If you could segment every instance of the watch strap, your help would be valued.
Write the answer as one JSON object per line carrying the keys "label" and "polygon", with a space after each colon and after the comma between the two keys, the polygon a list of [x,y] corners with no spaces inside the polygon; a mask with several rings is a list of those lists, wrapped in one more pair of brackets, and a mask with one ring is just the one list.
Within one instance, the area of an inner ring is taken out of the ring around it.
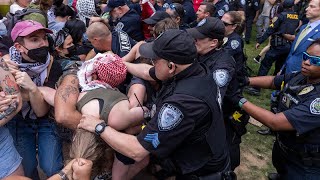
{"label": "watch strap", "polygon": [[243,99],[242,97],[239,101],[239,106],[241,109],[243,105],[245,105],[243,104],[247,102],[247,99],[243,97]]}
{"label": "watch strap", "polygon": [[58,174],[62,180],[69,180],[66,174],[66,173],[61,170],[61,172],[60,170]]}
{"label": "watch strap", "polygon": [[[106,126],[107,126],[107,125],[104,121],[96,125],[95,130],[95,132],[99,137],[103,131],[104,131]],[[102,126],[102,129],[100,130],[97,129],[98,126]]]}

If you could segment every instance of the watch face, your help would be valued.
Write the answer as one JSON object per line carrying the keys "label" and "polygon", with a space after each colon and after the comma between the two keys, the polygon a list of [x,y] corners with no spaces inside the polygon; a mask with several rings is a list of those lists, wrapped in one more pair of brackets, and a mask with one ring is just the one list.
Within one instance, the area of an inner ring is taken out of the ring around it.
{"label": "watch face", "polygon": [[100,123],[98,126],[97,124],[96,131],[98,131],[99,132],[103,130],[103,127]]}

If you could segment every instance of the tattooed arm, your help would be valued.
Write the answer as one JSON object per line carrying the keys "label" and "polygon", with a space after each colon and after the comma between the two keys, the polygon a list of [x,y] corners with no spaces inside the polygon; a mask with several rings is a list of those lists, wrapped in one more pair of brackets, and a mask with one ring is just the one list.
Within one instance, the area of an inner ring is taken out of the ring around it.
{"label": "tattooed arm", "polygon": [[79,82],[77,76],[75,75],[68,75],[66,76],[65,76],[61,84],[57,90],[56,93],[54,101],[55,107],[55,118],[57,122],[62,124],[64,126],[72,129],[76,129],[78,124],[79,124],[81,118],[81,114],[80,112],[76,110],[76,104],[78,99],[79,93],[79,85],[78,87]]}
{"label": "tattooed arm", "polygon": [[14,116],[21,110],[22,102],[21,96],[19,88],[15,82],[14,78],[10,72],[8,67],[2,58],[0,60],[0,84],[1,82],[0,91],[0,126],[2,126],[8,122]]}

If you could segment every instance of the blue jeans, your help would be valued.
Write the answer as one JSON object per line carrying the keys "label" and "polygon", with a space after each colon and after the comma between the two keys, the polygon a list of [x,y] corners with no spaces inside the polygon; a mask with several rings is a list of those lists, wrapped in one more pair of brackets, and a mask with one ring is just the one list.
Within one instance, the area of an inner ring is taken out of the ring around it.
{"label": "blue jeans", "polygon": [[29,119],[25,119],[19,114],[6,124],[14,140],[15,145],[19,154],[23,157],[22,163],[24,170],[26,176],[31,178],[34,180],[39,179],[37,168],[38,164],[37,157],[38,154],[38,158],[40,167],[48,177],[49,177],[58,172],[63,168],[62,143],[61,139],[57,136],[56,129],[56,125],[53,121],[48,118],[40,118],[36,120]]}

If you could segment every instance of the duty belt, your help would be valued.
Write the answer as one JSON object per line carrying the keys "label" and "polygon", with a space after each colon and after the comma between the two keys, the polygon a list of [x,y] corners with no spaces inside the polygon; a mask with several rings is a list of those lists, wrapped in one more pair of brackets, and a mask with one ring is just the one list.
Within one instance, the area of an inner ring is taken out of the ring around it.
{"label": "duty belt", "polygon": [[311,166],[320,167],[320,153],[319,149],[316,151],[312,152],[308,152],[307,150],[299,152],[294,150],[290,148],[285,145],[277,138],[277,141],[280,148],[285,154],[289,156],[293,156],[298,160],[299,160],[306,166]]}

